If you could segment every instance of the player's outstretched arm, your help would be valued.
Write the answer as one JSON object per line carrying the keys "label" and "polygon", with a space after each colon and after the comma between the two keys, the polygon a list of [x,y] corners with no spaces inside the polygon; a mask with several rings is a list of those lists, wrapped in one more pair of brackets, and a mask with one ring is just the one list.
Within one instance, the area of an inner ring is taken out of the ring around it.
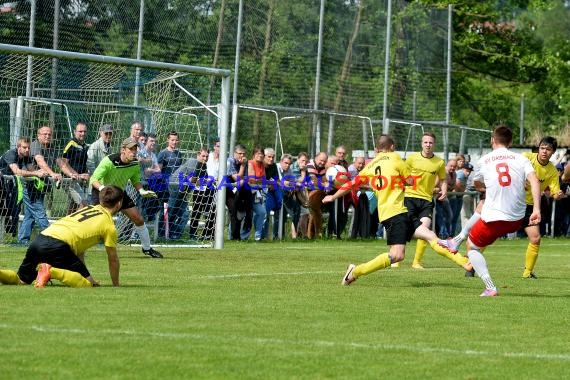
{"label": "player's outstretched arm", "polygon": [[105,246],[106,251],[108,256],[109,271],[113,286],[119,286],[119,278],[120,264],[118,255],[115,247],[109,247]]}

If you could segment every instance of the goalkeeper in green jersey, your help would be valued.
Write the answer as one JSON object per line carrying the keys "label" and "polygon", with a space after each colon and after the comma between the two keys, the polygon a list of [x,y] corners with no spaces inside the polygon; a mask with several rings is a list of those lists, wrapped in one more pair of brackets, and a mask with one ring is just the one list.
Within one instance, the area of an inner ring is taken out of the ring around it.
{"label": "goalkeeper in green jersey", "polygon": [[[92,199],[94,204],[98,204],[99,192],[106,186],[112,185],[124,190],[129,180],[143,198],[149,198],[156,197],[156,194],[152,191],[144,189],[141,183],[140,172],[140,165],[137,159],[138,142],[132,138],[127,138],[122,142],[120,153],[111,154],[105,157],[99,164],[93,173],[90,179],[90,183],[92,187]],[[150,245],[150,238],[148,230],[140,213],[136,206],[135,202],[124,191],[124,197],[120,211],[134,223],[136,231],[141,239],[142,249],[143,253],[153,258],[162,258],[163,254],[153,249]]]}

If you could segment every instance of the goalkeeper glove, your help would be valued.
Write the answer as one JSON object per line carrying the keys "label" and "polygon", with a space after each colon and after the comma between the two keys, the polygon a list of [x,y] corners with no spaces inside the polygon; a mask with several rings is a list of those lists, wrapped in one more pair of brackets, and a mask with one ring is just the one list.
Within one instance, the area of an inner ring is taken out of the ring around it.
{"label": "goalkeeper glove", "polygon": [[146,190],[142,188],[138,190],[139,194],[144,198],[157,198],[157,196],[155,192],[150,190]]}

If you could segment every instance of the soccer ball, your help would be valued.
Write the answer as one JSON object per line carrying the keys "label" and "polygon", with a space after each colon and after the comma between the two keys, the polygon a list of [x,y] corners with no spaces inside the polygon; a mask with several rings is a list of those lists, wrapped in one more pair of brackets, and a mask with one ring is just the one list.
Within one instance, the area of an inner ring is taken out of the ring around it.
{"label": "soccer ball", "polygon": [[334,188],[338,188],[347,183],[350,182],[350,175],[348,171],[344,167],[340,165],[335,165],[327,169],[326,174],[327,181],[331,182]]}

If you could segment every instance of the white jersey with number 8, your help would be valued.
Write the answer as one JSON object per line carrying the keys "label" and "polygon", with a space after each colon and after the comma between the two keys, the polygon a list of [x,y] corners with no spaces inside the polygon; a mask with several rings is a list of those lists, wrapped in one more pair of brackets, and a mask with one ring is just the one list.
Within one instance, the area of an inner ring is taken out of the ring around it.
{"label": "white jersey with number 8", "polygon": [[532,166],[531,162],[521,154],[515,153],[505,148],[499,148],[480,158],[478,162],[478,169],[474,174],[474,181],[484,182],[486,189],[485,202],[482,210],[481,217],[485,222],[498,221],[515,221],[524,218],[526,208],[525,197],[525,188],[527,175],[535,171]]}

